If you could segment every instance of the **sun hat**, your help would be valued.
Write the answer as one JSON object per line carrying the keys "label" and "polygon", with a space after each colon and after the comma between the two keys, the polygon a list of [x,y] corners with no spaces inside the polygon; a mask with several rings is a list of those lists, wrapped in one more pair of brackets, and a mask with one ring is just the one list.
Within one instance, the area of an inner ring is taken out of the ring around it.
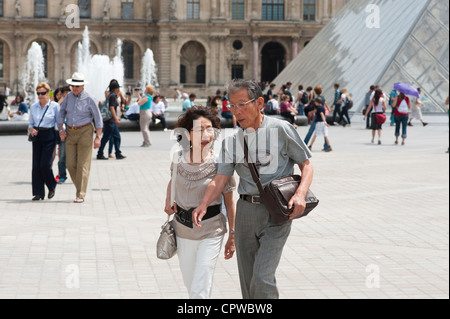
{"label": "sun hat", "polygon": [[66,80],[66,83],[73,86],[81,86],[86,84],[89,83],[85,81],[85,78],[83,74],[77,72],[73,74],[71,79]]}

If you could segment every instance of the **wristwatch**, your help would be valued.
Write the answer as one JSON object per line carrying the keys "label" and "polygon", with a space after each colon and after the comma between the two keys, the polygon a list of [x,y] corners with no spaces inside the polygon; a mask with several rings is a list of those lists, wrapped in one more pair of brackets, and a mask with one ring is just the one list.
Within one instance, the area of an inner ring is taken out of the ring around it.
{"label": "wristwatch", "polygon": [[230,235],[235,235],[236,232],[233,230],[231,230],[230,233]]}

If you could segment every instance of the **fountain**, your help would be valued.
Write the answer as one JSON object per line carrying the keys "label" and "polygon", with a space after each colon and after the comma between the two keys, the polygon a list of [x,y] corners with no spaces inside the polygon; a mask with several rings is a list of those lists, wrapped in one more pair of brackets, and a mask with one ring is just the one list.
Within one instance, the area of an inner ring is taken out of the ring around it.
{"label": "fountain", "polygon": [[[77,72],[82,73],[88,83],[85,86],[86,91],[93,95],[97,100],[105,100],[105,92],[108,88],[109,84],[112,79],[116,79],[121,86],[125,86],[124,79],[124,64],[122,58],[122,41],[119,39],[117,40],[115,56],[112,61],[107,55],[97,55],[91,56],[90,49],[90,40],[88,27],[86,27],[83,33],[83,38],[78,47],[78,55]],[[149,49],[147,49],[142,61],[141,78],[141,85],[152,85],[157,86],[157,67],[154,58],[153,52]]]}
{"label": "fountain", "polygon": [[42,48],[37,42],[33,42],[27,54],[27,60],[26,65],[21,77],[21,80],[25,95],[25,98],[30,100],[31,104],[37,101],[37,96],[35,90],[38,84],[42,82],[46,82],[45,73],[45,64]]}
{"label": "fountain", "polygon": [[144,90],[145,86],[150,85],[157,86],[157,67],[154,59],[154,55],[151,49],[147,49],[144,56],[142,61],[141,76],[141,85]]}
{"label": "fountain", "polygon": [[78,48],[78,58],[77,71],[85,76],[86,81],[88,82],[85,86],[85,90],[97,99],[100,100],[105,100],[105,93],[108,89],[109,84],[112,79],[116,79],[122,87],[124,84],[124,65],[122,59],[122,41],[119,39],[117,40],[115,56],[112,61],[107,55],[96,55],[92,56],[90,53],[90,40],[88,27],[86,27],[83,33],[83,39]]}

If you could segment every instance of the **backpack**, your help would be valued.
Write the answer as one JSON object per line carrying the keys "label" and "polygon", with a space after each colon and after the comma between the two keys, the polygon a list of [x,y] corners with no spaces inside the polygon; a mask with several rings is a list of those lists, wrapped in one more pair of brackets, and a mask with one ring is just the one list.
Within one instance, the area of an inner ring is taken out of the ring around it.
{"label": "backpack", "polygon": [[110,110],[109,103],[109,97],[103,102],[102,102],[99,108],[102,116],[103,122],[106,122],[111,120],[112,118],[112,114]]}
{"label": "backpack", "polygon": [[272,100],[269,100],[266,105],[265,111],[267,114],[271,114],[275,112]]}
{"label": "backpack", "polygon": [[301,100],[300,100],[303,105],[309,104],[308,103],[309,101],[309,97],[307,92],[304,92],[301,98]]}
{"label": "backpack", "polygon": [[346,106],[349,111],[353,106],[354,105],[352,100],[348,99],[347,98]]}

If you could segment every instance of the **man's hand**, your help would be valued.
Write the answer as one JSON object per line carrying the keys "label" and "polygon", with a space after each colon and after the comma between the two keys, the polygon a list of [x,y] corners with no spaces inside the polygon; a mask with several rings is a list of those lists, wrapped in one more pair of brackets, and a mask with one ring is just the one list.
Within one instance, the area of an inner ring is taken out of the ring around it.
{"label": "man's hand", "polygon": [[292,220],[298,217],[299,217],[305,212],[306,206],[305,196],[301,196],[296,194],[297,195],[294,195],[288,205],[289,209],[293,209],[291,208],[294,207],[294,211],[293,212],[290,216],[290,220]]}
{"label": "man's hand", "polygon": [[99,136],[96,136],[94,142],[94,149],[99,149],[101,145],[101,141]]}
{"label": "man's hand", "polygon": [[192,216],[192,220],[194,224],[195,225],[200,228],[202,227],[200,224],[207,212],[207,208],[205,205],[201,204],[200,206],[193,211]]}

